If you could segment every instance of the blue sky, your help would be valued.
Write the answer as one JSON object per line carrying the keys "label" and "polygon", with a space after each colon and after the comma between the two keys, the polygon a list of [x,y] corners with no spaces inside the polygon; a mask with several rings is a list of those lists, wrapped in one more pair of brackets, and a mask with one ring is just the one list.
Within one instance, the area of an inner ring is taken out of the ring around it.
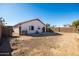
{"label": "blue sky", "polygon": [[8,4],[0,4],[0,17],[4,17],[4,18],[8,25],[14,25],[20,22],[25,21],[36,18],[38,18],[45,23],[49,23],[51,26],[54,25],[61,26],[65,24],[71,24],[72,22],[73,21],[79,19],[79,4],[77,4],[75,3],[76,4],[71,3],[73,4],[62,3],[64,4],[60,3],[62,4],[58,3],[60,4],[56,3],[58,4],[54,3],[38,3],[40,4],[36,3],[35,4],[33,3],[24,3],[26,4],[22,3],[13,3],[15,4],[8,3],[10,4],[6,3]]}

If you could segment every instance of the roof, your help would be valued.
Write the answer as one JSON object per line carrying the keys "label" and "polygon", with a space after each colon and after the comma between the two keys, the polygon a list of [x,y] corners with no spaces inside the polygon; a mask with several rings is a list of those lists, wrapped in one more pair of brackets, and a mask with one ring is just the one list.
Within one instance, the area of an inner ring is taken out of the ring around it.
{"label": "roof", "polygon": [[16,27],[22,24],[26,23],[37,20],[41,22],[41,23],[45,25],[42,21],[37,18],[38,19],[33,19],[28,21],[17,23],[19,24],[17,24],[13,26]]}

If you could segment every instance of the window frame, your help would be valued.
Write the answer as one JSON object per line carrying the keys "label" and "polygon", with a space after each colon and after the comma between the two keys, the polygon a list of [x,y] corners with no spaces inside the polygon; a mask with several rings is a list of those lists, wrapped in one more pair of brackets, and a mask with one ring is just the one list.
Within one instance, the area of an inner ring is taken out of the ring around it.
{"label": "window frame", "polygon": [[29,26],[29,30],[34,30],[34,26],[32,25],[33,26]]}

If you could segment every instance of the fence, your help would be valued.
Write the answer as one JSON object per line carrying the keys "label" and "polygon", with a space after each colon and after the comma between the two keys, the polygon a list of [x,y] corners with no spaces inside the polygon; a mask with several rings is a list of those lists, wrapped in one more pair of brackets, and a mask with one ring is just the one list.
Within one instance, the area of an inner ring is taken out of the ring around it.
{"label": "fence", "polygon": [[12,26],[4,26],[0,25],[0,46],[2,44],[3,40],[3,38],[7,37],[12,36],[13,29]]}
{"label": "fence", "polygon": [[4,26],[2,31],[2,35],[3,37],[7,37],[12,36],[13,29],[12,26]]}
{"label": "fence", "polygon": [[55,32],[66,32],[71,33],[78,32],[78,29],[74,27],[56,27],[58,28],[53,28],[51,29]]}

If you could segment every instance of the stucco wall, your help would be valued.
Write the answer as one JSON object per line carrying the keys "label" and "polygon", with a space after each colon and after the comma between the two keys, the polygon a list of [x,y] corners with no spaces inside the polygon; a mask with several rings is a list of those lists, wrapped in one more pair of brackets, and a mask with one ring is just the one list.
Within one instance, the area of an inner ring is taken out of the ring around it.
{"label": "stucco wall", "polygon": [[[39,21],[37,20],[34,21],[28,22],[21,25],[21,29],[22,31],[26,31],[27,29],[27,33],[35,33],[37,29],[39,31],[37,32],[42,32],[42,28],[46,26]],[[29,30],[29,26],[34,26],[34,30]],[[37,28],[40,27],[40,29]]]}

